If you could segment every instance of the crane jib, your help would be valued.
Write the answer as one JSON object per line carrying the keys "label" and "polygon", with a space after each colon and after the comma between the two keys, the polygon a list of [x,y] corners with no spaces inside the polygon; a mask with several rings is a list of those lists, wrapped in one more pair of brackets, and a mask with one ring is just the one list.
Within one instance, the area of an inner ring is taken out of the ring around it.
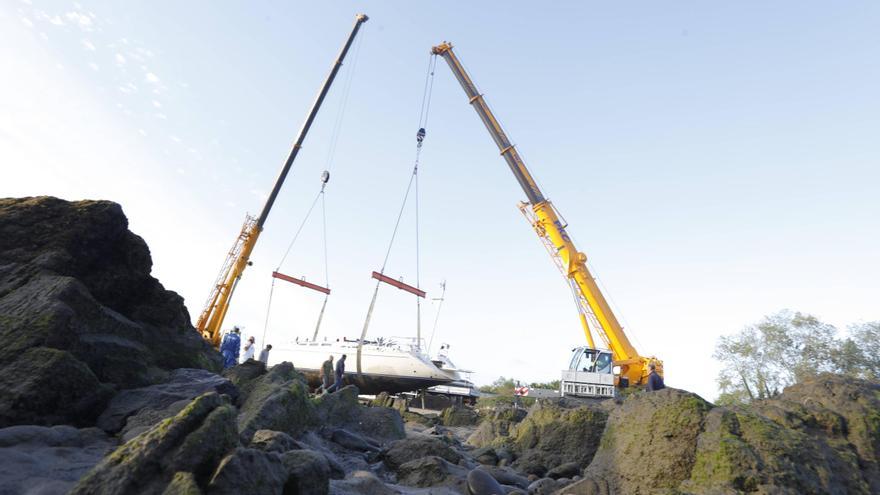
{"label": "crane jib", "polygon": [[590,323],[612,350],[615,362],[620,366],[621,383],[640,384],[647,378],[649,365],[662,375],[662,362],[653,357],[642,357],[633,347],[586,264],[586,256],[576,249],[560,218],[550,202],[546,200],[514,147],[453,51],[450,43],[444,42],[432,48],[432,53],[443,57],[467,95],[469,102],[484,124],[529,200],[528,204],[521,204],[520,208],[530,222],[572,289],[587,339],[592,345]]}

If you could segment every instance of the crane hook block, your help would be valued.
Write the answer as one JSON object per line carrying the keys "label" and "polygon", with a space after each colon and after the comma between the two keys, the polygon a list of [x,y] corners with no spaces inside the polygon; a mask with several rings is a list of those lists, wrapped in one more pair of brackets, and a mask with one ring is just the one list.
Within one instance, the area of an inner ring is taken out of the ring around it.
{"label": "crane hook block", "polygon": [[330,176],[330,174],[328,170],[324,170],[321,175],[321,180],[322,184],[324,184],[328,183]]}
{"label": "crane hook block", "polygon": [[426,132],[425,128],[420,128],[417,133],[417,141],[418,143],[422,143],[425,137],[426,133]]}

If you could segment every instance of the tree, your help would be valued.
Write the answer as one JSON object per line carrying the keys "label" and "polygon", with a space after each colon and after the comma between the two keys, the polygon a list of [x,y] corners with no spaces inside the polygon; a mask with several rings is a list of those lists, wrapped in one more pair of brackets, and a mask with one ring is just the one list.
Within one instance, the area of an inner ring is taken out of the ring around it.
{"label": "tree", "polygon": [[849,327],[851,346],[859,351],[842,357],[850,359],[857,364],[853,365],[858,368],[856,372],[850,374],[871,380],[880,380],[880,321],[875,321],[866,323],[853,325]]}
{"label": "tree", "polygon": [[717,380],[721,393],[717,402],[731,404],[771,397],[781,392],[784,387],[824,372],[828,372],[875,379],[880,375],[880,321],[850,327],[851,338],[838,339],[838,330],[832,325],[822,322],[813,315],[783,310],[745,328],[736,335],[720,337],[714,356],[724,364]]}
{"label": "tree", "polygon": [[497,379],[490,385],[483,385],[478,389],[482,392],[492,393],[500,395],[512,395],[515,387],[515,381],[511,378],[506,378],[502,376]]}
{"label": "tree", "polygon": [[541,383],[539,382],[531,383],[528,387],[535,389],[540,389],[559,390],[561,381],[558,379],[548,382]]}

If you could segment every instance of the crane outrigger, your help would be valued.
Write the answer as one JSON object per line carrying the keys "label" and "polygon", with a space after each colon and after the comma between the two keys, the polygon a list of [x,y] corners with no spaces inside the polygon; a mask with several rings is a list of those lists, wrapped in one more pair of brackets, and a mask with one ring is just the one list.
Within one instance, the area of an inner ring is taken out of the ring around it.
{"label": "crane outrigger", "polygon": [[250,256],[263,229],[265,222],[283,184],[301,148],[307,134],[362,24],[368,20],[368,16],[359,14],[349,35],[318,94],[291,150],[258,217],[247,215],[240,232],[228,254],[214,283],[196,325],[196,329],[202,336],[216,347],[220,346],[222,324],[228,311],[233,293],[246,267],[251,265]]}
{"label": "crane outrigger", "polygon": [[[567,281],[576,302],[580,320],[588,345],[574,349],[569,369],[563,372],[561,391],[563,395],[613,396],[615,382],[612,371],[617,375],[616,386],[645,385],[649,372],[651,362],[662,376],[662,362],[654,357],[646,357],[639,354],[631,343],[587,267],[585,254],[577,250],[566,230],[566,225],[553,205],[543,194],[520,156],[452,49],[452,44],[445,42],[432,48],[432,53],[444,58],[468,97],[469,101],[486,127],[528,199],[519,206]],[[597,349],[592,331],[598,334],[608,350]]]}

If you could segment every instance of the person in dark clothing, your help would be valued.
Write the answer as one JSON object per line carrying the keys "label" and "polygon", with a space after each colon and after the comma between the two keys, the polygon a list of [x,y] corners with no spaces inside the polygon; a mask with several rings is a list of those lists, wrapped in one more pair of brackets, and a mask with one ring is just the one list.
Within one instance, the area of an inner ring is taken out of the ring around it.
{"label": "person in dark clothing", "polygon": [[334,372],[333,357],[331,354],[328,359],[322,363],[322,372],[321,370],[322,385],[320,389],[325,392],[329,390],[331,386],[331,381],[333,378]]}
{"label": "person in dark clothing", "polygon": [[345,365],[346,355],[344,354],[337,361],[335,371],[335,381],[332,386],[328,390],[328,392],[336,391],[342,388],[343,384],[343,380],[345,369]]}
{"label": "person in dark clothing", "polygon": [[269,353],[272,349],[272,345],[270,344],[269,344],[262,350],[259,356],[259,361],[263,362],[264,364],[268,364],[268,359]]}
{"label": "person in dark clothing", "polygon": [[656,373],[656,366],[653,362],[649,364],[649,368],[650,372],[648,378],[647,385],[646,387],[647,391],[656,391],[665,388],[663,379],[660,375]]}

